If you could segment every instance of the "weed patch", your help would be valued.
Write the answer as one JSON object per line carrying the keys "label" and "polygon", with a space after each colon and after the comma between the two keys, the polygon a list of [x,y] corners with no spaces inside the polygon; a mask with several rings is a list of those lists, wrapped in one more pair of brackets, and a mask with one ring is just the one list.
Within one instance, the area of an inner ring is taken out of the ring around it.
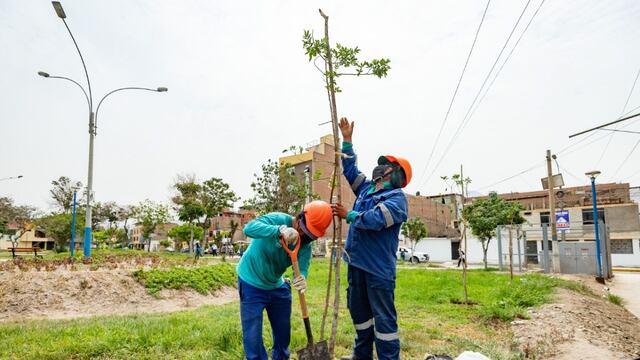
{"label": "weed patch", "polygon": [[235,269],[229,264],[216,265],[192,268],[174,267],[166,270],[154,269],[148,271],[140,270],[134,272],[133,276],[147,288],[150,294],[155,294],[164,289],[176,289],[191,288],[203,294],[207,294],[215,291],[224,286],[235,286],[237,279]]}

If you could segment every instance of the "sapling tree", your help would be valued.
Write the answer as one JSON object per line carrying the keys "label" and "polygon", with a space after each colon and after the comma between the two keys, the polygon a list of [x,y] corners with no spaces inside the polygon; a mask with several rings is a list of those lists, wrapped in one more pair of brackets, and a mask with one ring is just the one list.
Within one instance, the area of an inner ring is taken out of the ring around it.
{"label": "sapling tree", "polygon": [[401,234],[407,238],[411,241],[411,246],[412,256],[415,251],[415,247],[419,241],[427,237],[428,233],[427,227],[421,219],[416,217],[408,220],[401,225]]}
{"label": "sapling tree", "polygon": [[[308,58],[322,75],[323,80],[329,102],[330,117],[332,126],[335,152],[333,178],[331,182],[331,188],[329,202],[333,202],[335,193],[335,202],[341,203],[341,165],[340,160],[341,152],[336,101],[336,93],[343,91],[338,85],[337,80],[343,76],[375,76],[379,78],[385,77],[390,67],[390,59],[383,58],[366,61],[357,58],[361,50],[357,47],[347,47],[337,43],[332,47],[329,36],[329,17],[320,10],[319,11],[324,20],[324,37],[316,39],[312,31],[305,30],[303,36],[303,47]],[[330,262],[329,280],[327,287],[327,292],[321,326],[321,338],[324,338],[325,321],[327,314],[331,287],[332,269],[335,269],[335,291],[334,296],[332,330],[329,345],[330,354],[333,354],[338,325],[340,281],[340,255],[342,251],[342,222],[334,217],[332,247],[333,253],[331,257],[336,263]]]}

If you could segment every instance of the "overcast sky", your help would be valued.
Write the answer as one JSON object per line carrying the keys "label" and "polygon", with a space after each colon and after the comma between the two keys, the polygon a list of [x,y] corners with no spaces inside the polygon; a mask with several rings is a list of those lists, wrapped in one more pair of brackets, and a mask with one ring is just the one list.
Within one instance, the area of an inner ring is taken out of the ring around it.
{"label": "overcast sky", "polygon": [[[482,1],[133,1],[99,1],[63,0],[67,19],[87,62],[95,103],[110,90],[124,86],[169,87],[168,93],[122,92],[109,97],[101,106],[95,148],[94,188],[97,200],[136,203],[146,198],[167,202],[175,174],[194,173],[202,180],[215,176],[225,179],[242,198],[250,197],[252,176],[268,158],[276,159],[289,145],[303,145],[331,132],[330,125],[316,125],[329,119],[327,99],[319,73],[304,55],[300,39],[305,28],[323,32],[318,6],[330,16],[331,41],[362,48],[361,59],[384,57],[392,60],[388,78],[340,78],[343,91],[338,97],[338,113],[356,122],[354,141],[361,169],[369,174],[379,154],[393,154],[410,159],[415,175],[406,191],[433,195],[446,189],[440,175],[452,175],[463,162],[465,175],[472,178],[471,190],[524,191],[541,189],[546,148],[557,154],[567,185],[586,185],[585,172],[596,168],[602,171],[601,181],[640,183],[640,148],[619,168],[640,137],[634,134],[600,132],[568,150],[560,151],[584,138],[568,139],[571,134],[615,119],[640,104],[640,82],[623,110],[640,65],[640,1],[546,1],[503,69],[442,162],[444,152],[527,1],[495,1],[491,3],[463,81],[428,168],[427,161],[463,67],[486,3]],[[50,182],[63,174],[86,184],[88,152],[87,104],[80,90],[70,82],[36,76],[39,69],[85,83],[81,62],[66,29],[48,1],[4,0],[0,2],[0,135],[0,178],[23,175],[24,179],[0,181],[0,196],[12,196],[18,204],[31,204],[48,211]],[[542,0],[532,0],[498,65],[499,68]],[[640,131],[640,121],[622,123],[625,130]],[[494,183],[533,167],[530,171],[498,184]]]}

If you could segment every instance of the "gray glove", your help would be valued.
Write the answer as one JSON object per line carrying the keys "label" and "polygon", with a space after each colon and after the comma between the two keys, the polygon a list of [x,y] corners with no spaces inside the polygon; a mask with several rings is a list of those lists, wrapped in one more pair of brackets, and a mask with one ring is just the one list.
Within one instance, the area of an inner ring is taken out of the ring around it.
{"label": "gray glove", "polygon": [[279,227],[280,235],[285,241],[288,245],[295,244],[297,240],[299,235],[297,230],[293,228],[283,225]]}
{"label": "gray glove", "polygon": [[300,293],[304,293],[306,291],[307,283],[306,279],[304,275],[300,275],[294,279],[292,283],[293,288],[300,292]]}

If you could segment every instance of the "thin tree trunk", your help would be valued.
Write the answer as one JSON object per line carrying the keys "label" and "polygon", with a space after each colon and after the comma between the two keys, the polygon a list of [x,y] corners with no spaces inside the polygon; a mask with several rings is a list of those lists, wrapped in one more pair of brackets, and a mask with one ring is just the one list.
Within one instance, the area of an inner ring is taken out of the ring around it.
{"label": "thin tree trunk", "polygon": [[[462,259],[463,265],[463,280],[464,300],[465,304],[469,304],[468,296],[467,279],[467,247],[466,228],[466,224],[463,218],[463,231],[464,251],[464,255]],[[463,167],[461,164],[461,170],[460,175],[461,181],[462,209],[464,212],[465,197],[464,180],[463,171]],[[457,206],[456,208],[456,215],[457,213]]]}
{"label": "thin tree trunk", "polygon": [[513,279],[513,253],[512,234],[512,226],[509,226],[509,250],[508,248],[509,254],[509,262],[510,272],[510,276],[511,282]]}
{"label": "thin tree trunk", "polygon": [[[328,67],[328,78],[329,86],[327,87],[330,97],[330,106],[333,131],[335,155],[334,162],[334,180],[332,184],[332,188],[337,188],[336,198],[336,202],[341,204],[341,179],[342,175],[341,166],[341,152],[337,113],[335,91],[333,75],[334,73],[330,43],[329,33],[328,16],[319,10],[321,16],[324,18],[325,38],[327,50],[326,59],[326,63]],[[334,222],[338,222],[336,227],[337,233],[334,230],[335,248],[335,285],[334,303],[332,329],[329,345],[329,350],[333,357],[339,317],[340,291],[340,262],[342,251],[342,220],[334,217]]]}
{"label": "thin tree trunk", "polygon": [[485,241],[482,245],[483,253],[483,257],[484,269],[488,269],[487,258],[488,245],[488,241]]}
{"label": "thin tree trunk", "polygon": [[193,224],[194,223],[190,222],[190,253],[192,256],[194,252],[193,249],[193,243],[194,237]]}

